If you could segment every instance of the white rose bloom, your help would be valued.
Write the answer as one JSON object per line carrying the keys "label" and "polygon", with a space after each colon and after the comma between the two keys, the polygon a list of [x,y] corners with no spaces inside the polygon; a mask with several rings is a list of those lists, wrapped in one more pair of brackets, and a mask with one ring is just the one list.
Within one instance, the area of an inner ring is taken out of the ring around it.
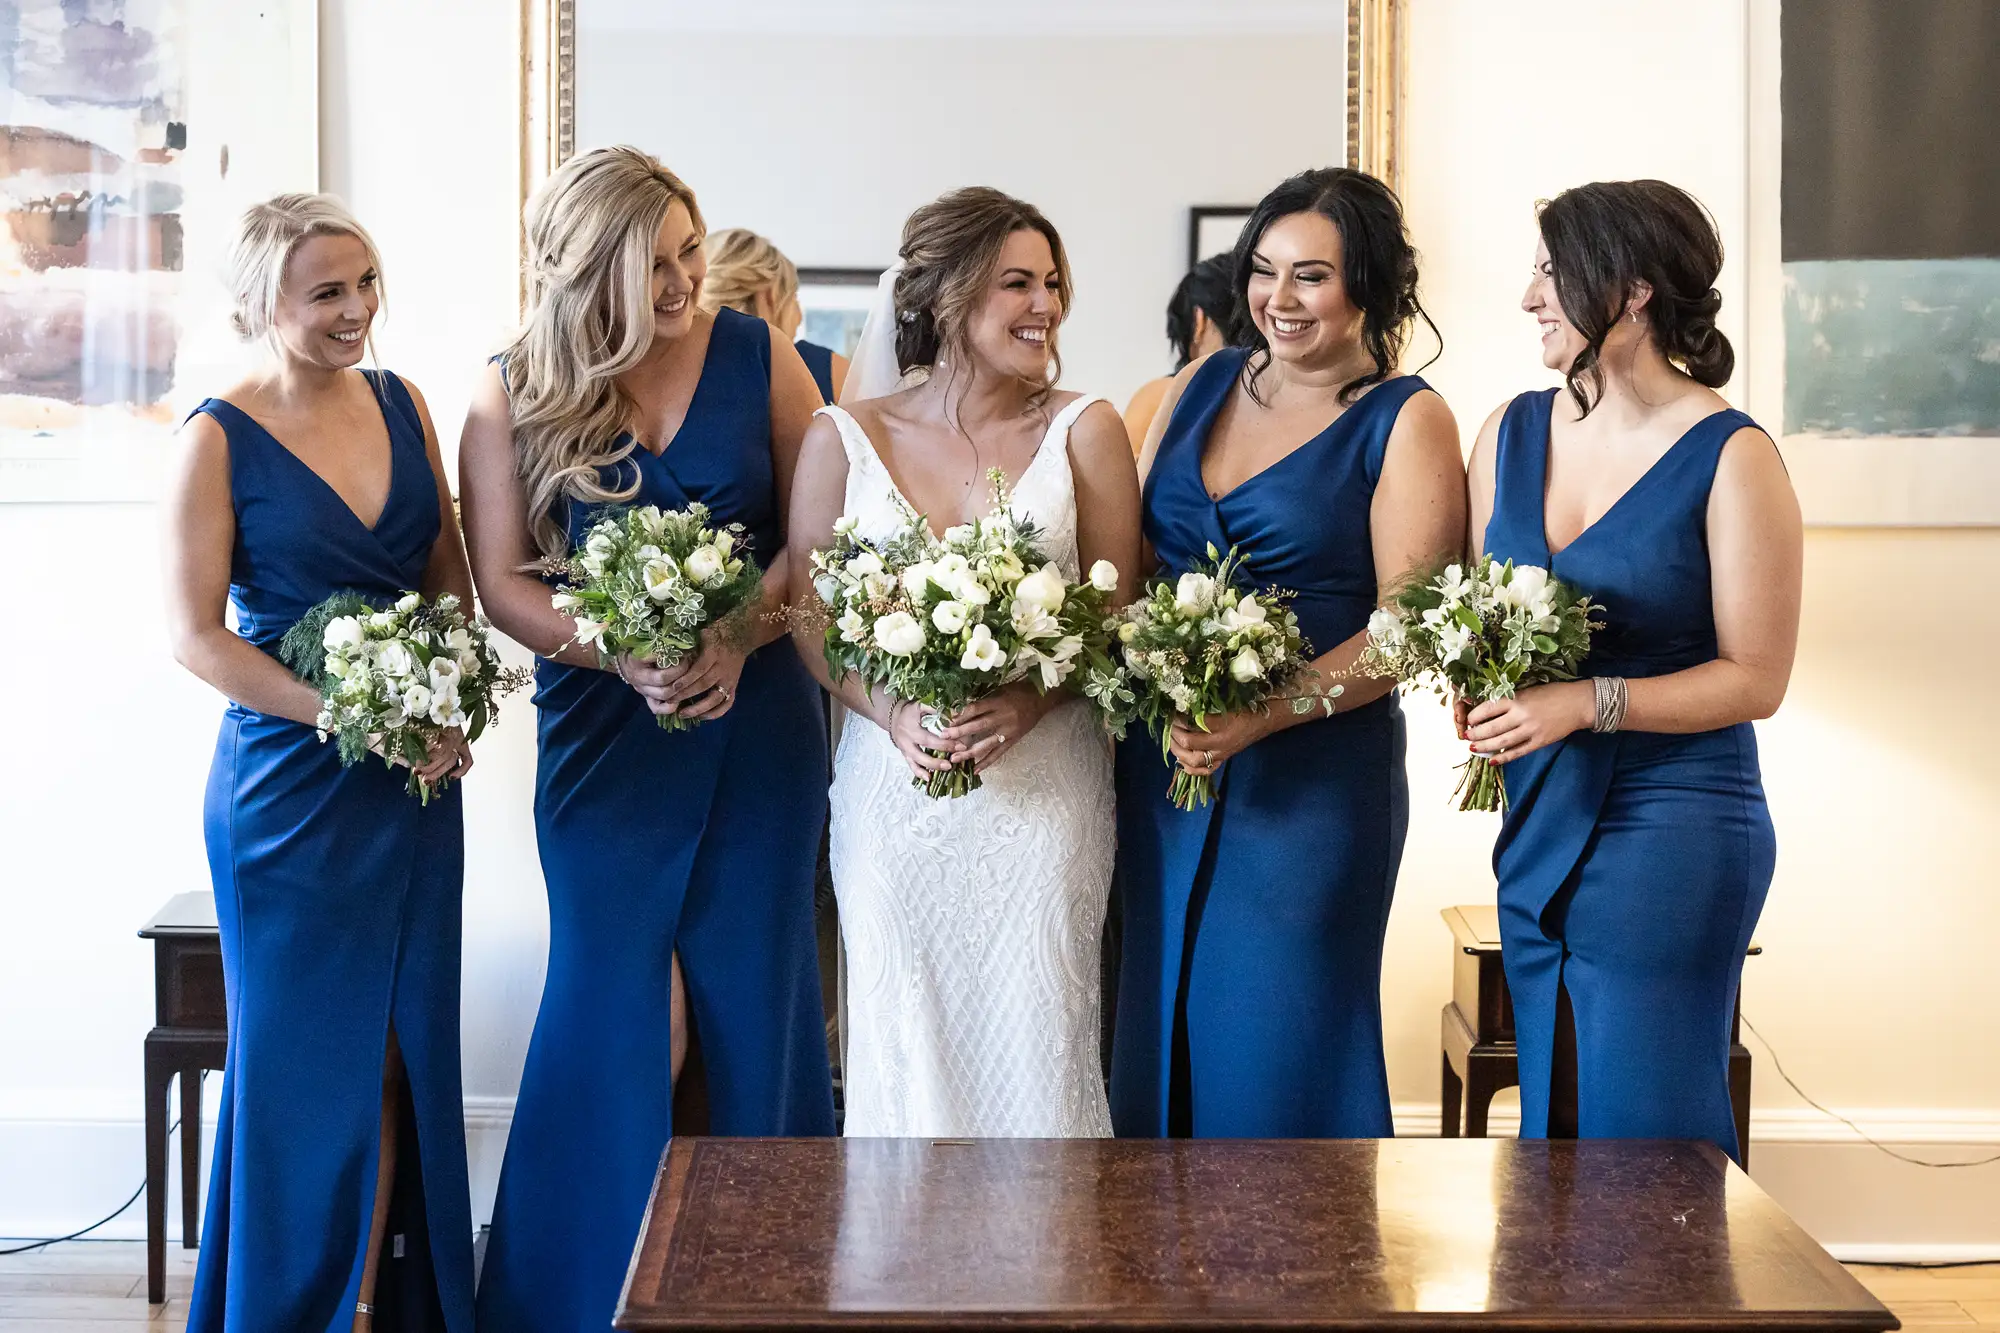
{"label": "white rose bloom", "polygon": [[932,612],[931,621],[935,628],[946,635],[955,635],[963,630],[969,618],[969,608],[962,602],[955,600],[948,600],[940,603]]}
{"label": "white rose bloom", "polygon": [[699,586],[706,587],[711,586],[722,576],[725,562],[724,555],[713,545],[704,544],[691,551],[686,558],[685,565],[688,578]]}
{"label": "white rose bloom", "polygon": [[852,516],[843,515],[835,520],[832,531],[838,536],[851,536],[858,528],[858,519]]}
{"label": "white rose bloom", "polygon": [[422,604],[421,595],[410,593],[405,595],[396,602],[394,608],[397,613],[407,614],[416,611]]}
{"label": "white rose bloom", "polygon": [[874,635],[877,646],[890,656],[905,657],[921,652],[927,640],[922,625],[907,612],[897,611],[883,617],[875,623]]}
{"label": "white rose bloom", "polygon": [[882,573],[885,567],[879,557],[872,552],[864,551],[848,561],[847,571],[850,576],[859,579],[864,579],[870,575]]}
{"label": "white rose bloom", "polygon": [[1005,654],[987,626],[982,624],[975,626],[960,660],[960,665],[963,669],[983,672],[996,670],[1005,664],[1006,658]]}
{"label": "white rose bloom", "polygon": [[327,674],[337,679],[344,677],[348,674],[350,667],[345,659],[337,655],[329,654],[324,661],[324,668]]}
{"label": "white rose bloom", "polygon": [[954,584],[951,589],[957,599],[973,607],[984,607],[992,602],[992,594],[982,582],[968,573]]}
{"label": "white rose bloom", "polygon": [[1507,600],[1513,605],[1524,607],[1531,606],[1547,592],[1551,577],[1546,569],[1534,566],[1516,566],[1506,587]]}
{"label": "white rose bloom", "polygon": [[1115,592],[1118,586],[1119,572],[1112,562],[1105,560],[1099,560],[1094,562],[1089,571],[1089,580],[1092,586],[1101,592]]}
{"label": "white rose bloom", "polygon": [[409,677],[414,671],[415,661],[408,648],[401,641],[390,641],[382,645],[376,659],[377,665],[384,675],[393,678]]}
{"label": "white rose bloom", "polygon": [[359,620],[353,616],[342,616],[330,620],[323,635],[323,645],[326,650],[332,651],[361,646],[366,634]]}
{"label": "white rose bloom", "polygon": [[1455,662],[1471,644],[1473,636],[1471,631],[1454,622],[1443,627],[1437,632],[1438,652],[1440,663]]}
{"label": "white rose bloom", "polygon": [[1066,597],[1066,584],[1060,572],[1053,565],[1046,565],[1024,576],[1015,587],[1015,598],[1038,607],[1052,615],[1061,611]]}
{"label": "white rose bloom", "polygon": [[1212,603],[1214,594],[1214,580],[1208,575],[1191,572],[1181,575],[1176,585],[1175,604],[1181,611],[1198,614],[1208,610]]}
{"label": "white rose bloom", "polygon": [[857,645],[863,642],[866,631],[866,620],[859,612],[850,608],[841,614],[836,623],[843,642]]}
{"label": "white rose bloom", "polygon": [[862,578],[862,586],[864,594],[869,600],[880,600],[892,597],[897,587],[896,579],[879,569]]}
{"label": "white rose bloom", "polygon": [[713,545],[723,557],[727,558],[734,549],[735,537],[726,530],[719,530],[714,535]]}
{"label": "white rose bloom", "polygon": [[456,655],[455,659],[462,678],[478,678],[484,669],[476,651],[468,649]]}
{"label": "white rose bloom", "polygon": [[428,715],[433,703],[433,693],[427,686],[420,684],[412,684],[403,690],[400,696],[400,701],[405,717],[411,719],[419,719]]}
{"label": "white rose bloom", "polygon": [[943,535],[944,544],[951,547],[963,548],[971,545],[977,540],[978,528],[973,524],[960,524],[948,527]]}
{"label": "white rose bloom", "polygon": [[1240,650],[1230,664],[1230,675],[1238,682],[1245,683],[1263,678],[1265,673],[1263,664],[1253,648],[1247,646]]}
{"label": "white rose bloom", "polygon": [[648,596],[655,602],[663,603],[671,599],[680,572],[670,557],[661,555],[646,561],[640,571],[640,580]]}
{"label": "white rose bloom", "polygon": [[901,576],[902,586],[911,598],[920,599],[925,593],[932,579],[934,567],[930,562],[920,561],[905,568]]}

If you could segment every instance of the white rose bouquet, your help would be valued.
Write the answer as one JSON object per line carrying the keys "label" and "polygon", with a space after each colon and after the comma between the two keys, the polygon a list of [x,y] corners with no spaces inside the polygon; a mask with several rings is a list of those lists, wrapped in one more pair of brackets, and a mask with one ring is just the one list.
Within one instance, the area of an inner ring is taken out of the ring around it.
{"label": "white rose bouquet", "polygon": [[[589,530],[570,559],[546,565],[566,586],[551,597],[556,610],[574,620],[576,642],[595,647],[603,659],[627,654],[662,667],[675,666],[697,648],[702,630],[757,602],[763,574],[754,561],[737,552],[745,534],[740,524],[711,528],[708,507],[696,502],[683,509],[665,511],[651,505],[607,511]],[[661,728],[680,731],[696,724],[671,713],[656,716]]]}
{"label": "white rose bouquet", "polygon": [[[1235,712],[1268,710],[1273,699],[1286,699],[1294,713],[1303,715],[1319,705],[1330,715],[1342,687],[1321,685],[1312,669],[1312,648],[1301,635],[1287,592],[1240,587],[1240,559],[1235,548],[1222,558],[1212,544],[1207,549],[1209,562],[1172,579],[1155,579],[1142,599],[1125,609],[1117,629],[1133,699],[1113,722],[1120,735],[1127,720],[1136,716],[1161,743],[1163,757],[1171,757],[1171,726],[1178,715],[1205,730],[1210,717]],[[1177,807],[1188,811],[1212,799],[1212,779],[1177,768],[1168,793]]]}
{"label": "white rose bouquet", "polygon": [[[1522,687],[1575,679],[1595,629],[1603,627],[1590,616],[1603,608],[1541,567],[1491,561],[1467,566],[1452,563],[1436,574],[1414,576],[1369,620],[1369,641],[1357,669],[1406,684],[1428,679],[1440,696],[1449,693],[1472,704],[1513,697]],[[1504,810],[1506,793],[1491,759],[1476,754],[1465,763],[1457,790],[1460,810]]]}
{"label": "white rose bouquet", "polygon": [[[815,588],[830,618],[824,633],[825,658],[835,679],[856,672],[868,686],[925,707],[925,730],[940,734],[963,707],[1015,681],[1027,680],[1040,694],[1061,687],[1081,671],[1086,695],[1108,712],[1123,687],[1110,653],[1109,600],[1118,586],[1118,570],[1107,561],[1097,561],[1084,582],[1071,583],[1043,552],[1035,524],[1010,512],[1002,475],[992,472],[995,503],[990,515],[935,536],[922,516],[906,509],[906,525],[885,542],[861,539],[851,517],[836,522],[834,546],[811,554]],[[968,762],[912,783],[933,797],[965,795],[983,784]]]}
{"label": "white rose bouquet", "polygon": [[351,765],[373,751],[392,766],[400,760],[412,769],[407,789],[425,801],[448,786],[448,778],[429,786],[415,772],[427,761],[431,744],[446,728],[459,727],[468,740],[476,740],[497,716],[497,698],[527,683],[529,671],[502,668],[483,616],[468,621],[455,594],[444,594],[429,602],[412,592],[381,610],[358,593],[338,593],[306,613],[281,639],[279,658],[321,695],[322,705],[316,723],[321,741],[337,739],[342,765]]}

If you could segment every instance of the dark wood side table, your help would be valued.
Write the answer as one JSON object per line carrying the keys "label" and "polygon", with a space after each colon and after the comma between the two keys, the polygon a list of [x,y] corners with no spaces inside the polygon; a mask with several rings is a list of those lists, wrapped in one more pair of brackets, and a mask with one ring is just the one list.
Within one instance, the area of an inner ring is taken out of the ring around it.
{"label": "dark wood side table", "polygon": [[155,955],[156,1023],[145,1038],[146,1154],[148,1301],[156,1305],[165,1301],[164,1262],[170,1084],[178,1077],[181,1129],[182,1220],[184,1249],[197,1247],[200,1203],[203,1071],[223,1068],[226,1059],[227,1023],[222,963],[213,897],[208,891],[176,894],[138,933],[154,943]]}
{"label": "dark wood side table", "polygon": [[[1498,910],[1493,906],[1458,906],[1440,912],[1453,937],[1453,998],[1442,1010],[1442,1137],[1459,1137],[1461,1101],[1464,1109],[1463,1133],[1467,1137],[1485,1137],[1490,1103],[1496,1092],[1519,1083],[1514,1013],[1502,963]],[[1731,1100],[1744,1166],[1748,1165],[1751,1076],[1751,1056],[1740,1040],[1740,997],[1732,1019],[1729,1076]],[[1751,943],[1748,956],[1761,954],[1761,946]]]}
{"label": "dark wood side table", "polygon": [[667,1147],[612,1326],[621,1330],[858,1333],[860,1329],[1096,1333],[1408,1333],[1495,1328],[1517,1333],[1794,1333],[1896,1329],[1897,1320],[1713,1145],[1638,1141],[1520,1142],[1513,1140],[1136,1140],[722,1139],[677,1137]]}

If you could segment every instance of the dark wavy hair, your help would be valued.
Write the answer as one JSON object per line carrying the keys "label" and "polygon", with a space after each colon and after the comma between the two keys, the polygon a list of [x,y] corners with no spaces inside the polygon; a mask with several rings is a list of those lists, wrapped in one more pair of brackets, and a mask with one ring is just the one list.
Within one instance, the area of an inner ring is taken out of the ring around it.
{"label": "dark wavy hair", "polygon": [[[906,221],[898,251],[905,267],[894,283],[893,298],[898,320],[896,347],[899,371],[935,366],[943,353],[952,352],[954,362],[963,362],[968,345],[966,328],[983,297],[1007,238],[1017,231],[1034,230],[1047,240],[1057,273],[1058,325],[1069,315],[1073,292],[1071,273],[1064,245],[1052,223],[1034,206],[990,187],[967,187],[948,193],[914,211]],[[1061,376],[1056,328],[1051,328],[1048,341],[1049,371],[1036,396],[1042,398]]]}
{"label": "dark wavy hair", "polygon": [[1539,228],[1548,252],[1561,312],[1587,342],[1564,373],[1569,392],[1581,414],[1587,414],[1603,393],[1602,349],[1640,283],[1651,288],[1645,316],[1660,350],[1698,383],[1718,389],[1733,375],[1734,351],[1715,323],[1722,301],[1715,284],[1723,263],[1723,246],[1711,214],[1687,192],[1661,180],[1594,182],[1569,189],[1538,206]]}
{"label": "dark wavy hair", "polygon": [[1227,345],[1235,341],[1237,300],[1232,284],[1233,256],[1227,252],[1202,260],[1186,273],[1177,286],[1167,306],[1166,328],[1168,339],[1176,354],[1174,369],[1177,373],[1192,361],[1196,331],[1195,313],[1204,313]]}
{"label": "dark wavy hair", "polygon": [[1340,401],[1350,404],[1362,391],[1395,373],[1415,321],[1421,319],[1442,347],[1442,337],[1418,299],[1418,254],[1410,244],[1398,197],[1378,178],[1351,168],[1321,168],[1301,172],[1278,185],[1259,202],[1244,227],[1232,257],[1232,290],[1240,316],[1237,343],[1252,350],[1243,370],[1245,388],[1255,402],[1264,403],[1256,382],[1272,360],[1268,342],[1250,315],[1247,297],[1255,250],[1270,226],[1282,217],[1316,212],[1333,223],[1341,239],[1341,276],[1348,300],[1363,313],[1363,344],[1374,360],[1374,370],[1342,386]]}

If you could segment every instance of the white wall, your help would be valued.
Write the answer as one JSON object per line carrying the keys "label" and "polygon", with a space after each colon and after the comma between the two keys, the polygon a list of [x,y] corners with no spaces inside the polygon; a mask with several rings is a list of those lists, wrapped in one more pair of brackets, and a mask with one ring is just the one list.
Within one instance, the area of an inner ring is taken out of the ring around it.
{"label": "white wall", "polygon": [[[2000,799],[1980,702],[1992,696],[2000,627],[1977,572],[2000,565],[2000,532],[1812,532],[1799,666],[1785,711],[1760,730],[1781,861],[1745,986],[1745,1010],[1807,1090],[1880,1133],[1941,1159],[2000,1148],[2000,1072],[1982,1025],[2000,1006],[1989,946],[2000,926],[1983,828]],[[108,1212],[140,1178],[139,1043],[151,1019],[150,953],[131,933],[169,893],[207,885],[199,827],[201,788],[220,704],[165,657],[154,591],[152,510],[143,506],[0,506],[12,588],[114,587],[129,625],[119,652],[75,652],[95,626],[36,605],[8,619],[0,695],[12,702],[0,799],[0,1234],[53,1234]],[[858,263],[925,197],[978,175],[1043,203],[1073,245],[1080,301],[1067,346],[1071,383],[1120,395],[1164,363],[1158,314],[1180,259],[1186,203],[1251,199],[1285,172],[1327,159],[1338,139],[1315,113],[1308,62],[1269,24],[1258,38],[1205,39],[1198,59],[1170,32],[1143,39],[1167,89],[1224,79],[1230,106],[1263,112],[1229,133],[1181,127],[1166,94],[1100,35],[957,46],[949,84],[979,95],[931,102],[926,166],[854,158],[814,98],[739,93],[743,38],[705,32],[646,77],[660,98],[658,147],[698,188],[712,223],[763,227],[805,263]],[[1514,309],[1533,248],[1532,201],[1581,180],[1655,173],[1689,186],[1712,207],[1735,254],[1744,236],[1743,0],[1604,4],[1595,0],[1421,0],[1413,6],[1408,205],[1447,355],[1428,372],[1470,431],[1509,394],[1545,383],[1529,321]],[[377,232],[391,279],[383,361],[420,383],[451,451],[470,380],[513,316],[515,33],[483,0],[334,0],[325,6],[323,172]],[[469,789],[465,1044],[477,1211],[483,1216],[541,978],[545,917],[532,843],[532,718],[520,705],[485,742]],[[1755,1175],[1828,1244],[1902,1256],[2000,1252],[2000,1168],[1925,1173],[1861,1148],[1786,1091],[1756,1041]],[[1454,749],[1429,703],[1412,703],[1413,830],[1389,940],[1384,997],[1399,1125],[1435,1131],[1438,1010],[1450,984],[1440,906],[1491,899],[1490,820],[1446,808]],[[826,49],[775,42],[747,48],[797,76],[838,69],[846,86],[881,89],[930,77]],[[1947,622],[1919,641],[1944,670],[1922,674],[1899,658],[1908,628]],[[1734,267],[1724,275],[1726,330],[1744,302]],[[971,129],[937,125],[938,105],[971,107]],[[1599,89],[1610,109],[1594,121],[1583,109]],[[136,1208],[114,1234],[140,1234]]]}

